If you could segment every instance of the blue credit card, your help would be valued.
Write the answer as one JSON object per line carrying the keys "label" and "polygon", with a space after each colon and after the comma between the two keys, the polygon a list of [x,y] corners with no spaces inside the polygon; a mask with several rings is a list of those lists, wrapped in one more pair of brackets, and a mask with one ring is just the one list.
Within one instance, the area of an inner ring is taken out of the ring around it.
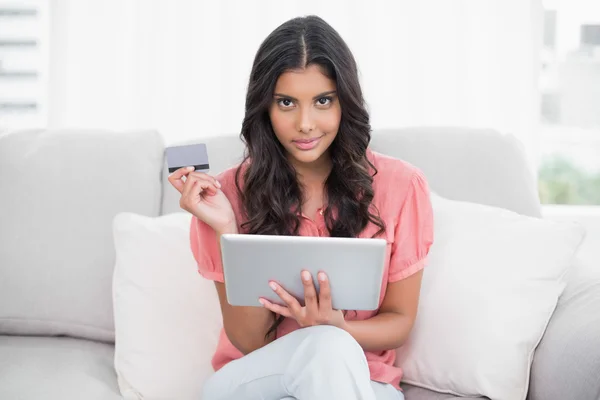
{"label": "blue credit card", "polygon": [[166,150],[167,165],[170,174],[180,168],[191,166],[193,166],[196,171],[205,172],[209,172],[209,164],[206,144],[191,144],[187,145],[183,145],[167,147]]}

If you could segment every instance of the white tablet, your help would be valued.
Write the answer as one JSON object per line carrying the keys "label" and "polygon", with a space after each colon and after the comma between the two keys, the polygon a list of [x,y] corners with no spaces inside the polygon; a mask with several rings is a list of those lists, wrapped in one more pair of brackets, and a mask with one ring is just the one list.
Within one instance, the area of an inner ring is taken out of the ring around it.
{"label": "white tablet", "polygon": [[304,293],[300,272],[305,269],[310,272],[318,292],[319,288],[317,277],[318,271],[324,271],[328,276],[330,283],[333,309],[346,310],[374,310],[378,308],[386,253],[386,241],[382,239],[360,238],[337,238],[321,237],[226,234],[221,236],[221,250],[226,291],[229,304],[236,306],[261,306],[258,298],[263,297],[278,304],[283,303],[267,284],[271,280],[277,282],[304,305]]}

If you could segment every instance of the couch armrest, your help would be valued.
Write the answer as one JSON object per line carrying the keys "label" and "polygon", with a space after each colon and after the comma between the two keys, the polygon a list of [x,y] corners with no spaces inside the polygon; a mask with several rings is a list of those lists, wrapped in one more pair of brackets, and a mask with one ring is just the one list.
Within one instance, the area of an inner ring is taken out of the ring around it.
{"label": "couch armrest", "polygon": [[567,284],[542,340],[535,353],[530,380],[528,400],[556,400],[561,399],[596,400],[600,398],[600,260],[591,263],[578,259],[569,273]]}

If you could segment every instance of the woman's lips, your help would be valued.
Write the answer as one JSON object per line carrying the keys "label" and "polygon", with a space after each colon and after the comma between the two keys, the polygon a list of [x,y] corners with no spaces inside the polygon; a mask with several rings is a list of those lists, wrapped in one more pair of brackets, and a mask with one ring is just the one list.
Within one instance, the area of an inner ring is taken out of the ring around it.
{"label": "woman's lips", "polygon": [[321,139],[323,137],[319,137],[315,138],[309,139],[294,140],[293,142],[296,147],[301,150],[310,150],[316,147]]}

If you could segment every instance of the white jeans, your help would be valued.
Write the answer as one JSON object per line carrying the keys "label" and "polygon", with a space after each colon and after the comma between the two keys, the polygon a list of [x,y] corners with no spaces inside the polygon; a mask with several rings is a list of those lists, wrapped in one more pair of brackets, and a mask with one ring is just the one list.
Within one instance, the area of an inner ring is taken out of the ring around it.
{"label": "white jeans", "polygon": [[310,400],[404,400],[402,392],[395,389],[392,385],[371,381],[366,358],[362,349],[352,336],[343,330],[330,326],[317,326],[296,330],[241,358],[230,362],[210,377],[204,385],[202,400],[255,400],[276,400],[287,399]]}

